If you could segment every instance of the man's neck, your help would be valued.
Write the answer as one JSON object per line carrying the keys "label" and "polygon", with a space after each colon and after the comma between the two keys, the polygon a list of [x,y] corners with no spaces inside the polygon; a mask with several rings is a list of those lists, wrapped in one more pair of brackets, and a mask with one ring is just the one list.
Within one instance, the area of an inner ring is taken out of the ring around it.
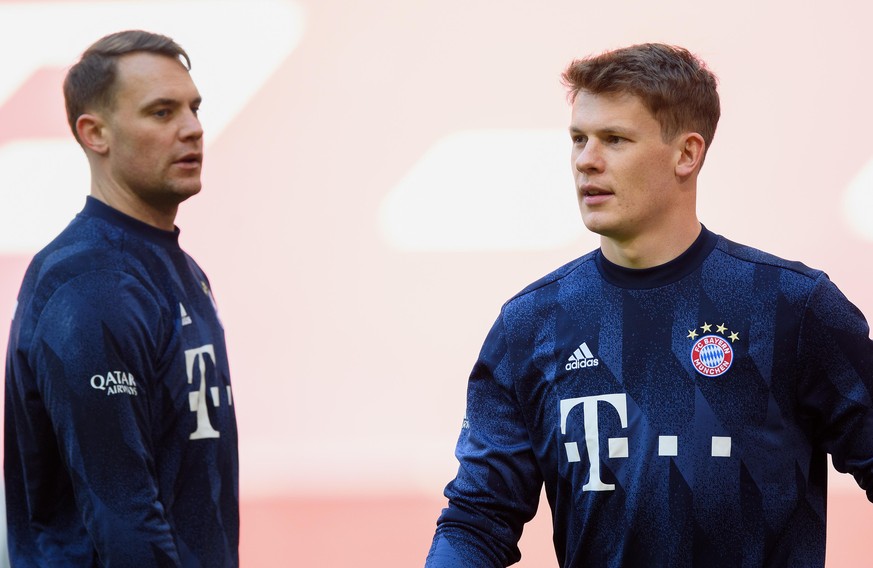
{"label": "man's neck", "polygon": [[135,219],[162,230],[171,231],[175,230],[175,218],[179,206],[169,206],[165,209],[154,207],[135,197],[132,193],[123,191],[115,187],[111,187],[92,181],[91,196],[99,200],[105,204]]}
{"label": "man's neck", "polygon": [[638,269],[650,268],[664,264],[678,257],[690,247],[701,233],[702,226],[695,217],[692,222],[687,223],[683,226],[673,228],[668,232],[662,232],[658,234],[643,234],[632,239],[624,240],[601,236],[601,250],[606,259],[614,264],[627,268]]}

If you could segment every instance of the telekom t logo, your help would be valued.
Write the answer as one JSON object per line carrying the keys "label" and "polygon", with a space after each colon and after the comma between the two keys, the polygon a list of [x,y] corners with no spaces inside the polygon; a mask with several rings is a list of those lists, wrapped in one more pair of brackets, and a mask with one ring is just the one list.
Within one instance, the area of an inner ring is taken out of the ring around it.
{"label": "telekom t logo", "polygon": [[[600,424],[617,420],[623,430],[628,427],[627,394],[617,393],[560,400],[560,426],[562,435],[566,435],[568,418],[574,409],[581,406],[585,442],[589,464],[589,473],[588,482],[582,486],[582,491],[615,491],[615,485],[605,483],[601,478]],[[660,435],[658,439],[657,457],[674,457],[678,455],[678,437],[674,435]],[[722,458],[731,456],[731,438],[726,436],[711,436],[711,457]],[[628,458],[629,446],[627,437],[608,438],[608,458]],[[565,442],[565,449],[569,463],[582,462],[577,442]]]}
{"label": "telekom t logo", "polygon": [[[194,384],[195,375],[199,373],[200,381],[198,389],[189,393],[189,405],[191,412],[196,412],[197,424],[196,430],[188,438],[192,440],[220,437],[220,432],[216,430],[210,422],[207,405],[207,358],[211,360],[214,369],[215,363],[215,352],[212,344],[208,344],[201,347],[185,351],[186,368],[188,384]],[[220,390],[218,386],[211,386],[208,391],[214,407],[220,406]],[[228,404],[232,406],[232,395],[230,386],[227,386],[227,394]],[[198,372],[195,374],[195,365]]]}
{"label": "telekom t logo", "polygon": [[[583,491],[610,491],[615,489],[614,484],[607,484],[602,481],[600,475],[600,452],[598,403],[603,402],[609,405],[617,413],[622,428],[627,428],[628,420],[626,394],[609,394],[603,395],[560,400],[561,425],[561,433],[566,435],[566,427],[568,415],[572,409],[581,404],[584,418],[583,422],[587,452],[590,466],[589,481],[582,487]],[[628,447],[627,438],[609,438],[609,456],[613,458],[628,458]],[[577,442],[566,442],[565,446],[569,462],[577,462],[581,461]]]}

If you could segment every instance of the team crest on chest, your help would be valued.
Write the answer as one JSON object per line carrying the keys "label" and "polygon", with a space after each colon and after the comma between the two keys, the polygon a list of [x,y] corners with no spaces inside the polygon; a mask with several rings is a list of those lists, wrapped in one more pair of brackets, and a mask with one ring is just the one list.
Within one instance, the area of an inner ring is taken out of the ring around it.
{"label": "team crest on chest", "polygon": [[733,363],[734,355],[733,343],[739,340],[739,332],[730,332],[724,324],[718,325],[714,334],[712,329],[713,325],[705,322],[703,325],[688,332],[687,338],[694,340],[690,353],[691,362],[696,371],[700,374],[707,377],[717,377],[727,372]]}

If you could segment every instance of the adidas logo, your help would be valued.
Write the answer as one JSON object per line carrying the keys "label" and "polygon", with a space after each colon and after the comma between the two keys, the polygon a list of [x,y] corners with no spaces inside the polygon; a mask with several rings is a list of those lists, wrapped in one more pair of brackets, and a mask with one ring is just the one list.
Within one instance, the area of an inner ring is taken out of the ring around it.
{"label": "adidas logo", "polygon": [[183,304],[179,303],[181,319],[182,326],[188,325],[192,323],[192,318],[188,314]]}
{"label": "adidas logo", "polygon": [[565,368],[568,371],[577,369],[597,366],[599,365],[599,361],[592,353],[587,344],[583,342],[574,352],[569,358]]}

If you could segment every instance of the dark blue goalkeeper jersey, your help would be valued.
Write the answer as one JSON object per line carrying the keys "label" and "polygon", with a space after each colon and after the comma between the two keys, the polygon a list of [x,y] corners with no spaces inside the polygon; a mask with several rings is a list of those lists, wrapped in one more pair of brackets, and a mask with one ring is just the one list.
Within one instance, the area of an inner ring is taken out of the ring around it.
{"label": "dark blue goalkeeper jersey", "polygon": [[90,197],[84,209],[56,239],[35,257],[24,278],[11,330],[6,366],[4,466],[10,560],[15,567],[137,567],[176,566],[214,568],[238,566],[238,470],[237,433],[224,336],[206,276],[178,244],[178,232],[162,231],[130,218]]}
{"label": "dark blue goalkeeper jersey", "polygon": [[428,568],[507,566],[521,558],[517,545],[524,524],[534,516],[543,483],[551,510],[558,563],[563,567],[820,567],[824,565],[827,474],[826,454],[831,454],[836,470],[851,473],[873,502],[873,346],[864,317],[821,272],[731,242],[704,229],[694,245],[676,260],[652,269],[630,270],[611,264],[597,250],[567,265],[526,288],[504,305],[469,379],[467,411],[455,453],[461,465],[456,478],[445,488],[449,503],[440,518],[427,562]]}

